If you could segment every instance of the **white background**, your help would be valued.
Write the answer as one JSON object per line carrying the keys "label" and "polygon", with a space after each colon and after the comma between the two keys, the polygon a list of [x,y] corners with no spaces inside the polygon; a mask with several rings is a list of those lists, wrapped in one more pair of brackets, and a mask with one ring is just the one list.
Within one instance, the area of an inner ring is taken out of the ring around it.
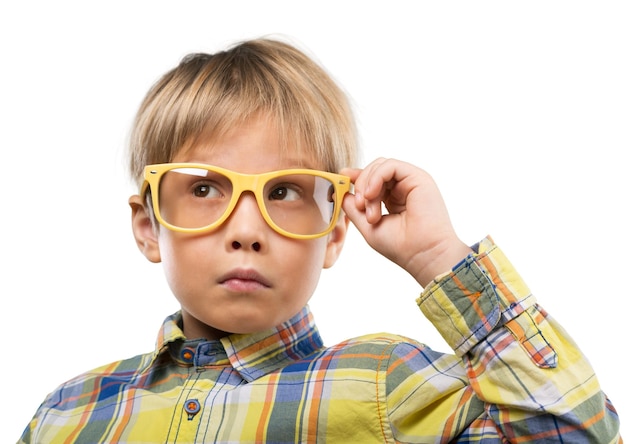
{"label": "white background", "polygon": [[[364,162],[379,156],[403,158],[428,170],[440,185],[459,235],[470,244],[490,233],[516,266],[542,304],[568,329],[593,363],[602,385],[626,418],[626,391],[623,380],[625,285],[624,149],[626,145],[626,8],[621,1],[520,2],[317,1],[305,2],[252,1],[6,2],[0,8],[0,135],[2,146],[0,189],[2,359],[1,370],[0,437],[5,443],[15,441],[46,394],[64,380],[98,365],[151,350],[162,319],[178,308],[157,265],[149,264],[137,250],[131,235],[127,196],[133,192],[123,166],[125,144],[133,115],[150,85],[189,52],[218,50],[241,39],[269,34],[283,34],[320,60],[352,97],[360,126]],[[365,332],[390,331],[410,336],[443,351],[449,350],[413,303],[421,289],[402,271],[370,251],[353,228],[344,254],[334,269],[324,272],[312,305],[327,345]]]}

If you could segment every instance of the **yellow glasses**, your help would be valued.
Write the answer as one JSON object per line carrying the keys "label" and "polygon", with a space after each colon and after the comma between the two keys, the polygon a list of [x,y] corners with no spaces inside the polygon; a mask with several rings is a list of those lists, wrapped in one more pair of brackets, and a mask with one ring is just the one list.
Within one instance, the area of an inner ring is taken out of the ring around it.
{"label": "yellow glasses", "polygon": [[268,225],[277,232],[290,238],[303,239],[317,238],[328,234],[334,227],[340,214],[343,198],[350,188],[349,177],[332,173],[309,169],[290,169],[258,174],[242,174],[222,168],[204,164],[180,163],[167,163],[146,166],[144,172],[145,181],[141,191],[143,197],[150,187],[155,216],[160,224],[173,231],[192,233],[202,233],[216,229],[229,218],[243,192],[248,191],[253,193],[261,213]]}

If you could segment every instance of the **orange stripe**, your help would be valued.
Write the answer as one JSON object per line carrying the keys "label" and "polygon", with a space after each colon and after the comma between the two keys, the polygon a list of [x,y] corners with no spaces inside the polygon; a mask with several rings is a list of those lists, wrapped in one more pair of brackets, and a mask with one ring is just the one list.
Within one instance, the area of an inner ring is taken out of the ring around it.
{"label": "orange stripe", "polygon": [[488,256],[484,256],[484,258],[481,258],[481,265],[485,266],[488,271],[489,276],[497,287],[503,294],[505,298],[509,303],[518,301],[517,299],[513,294],[511,290],[505,285],[500,277],[500,275],[497,271],[496,267],[493,262]]}
{"label": "orange stripe", "polygon": [[486,324],[486,316],[480,306],[477,302],[479,300],[480,292],[470,292],[462,283],[456,275],[453,275],[452,278],[455,283],[460,290],[470,299],[475,312],[479,315],[481,320]]}
{"label": "orange stripe", "polygon": [[309,408],[310,407],[307,436],[310,436],[313,430],[317,436],[317,428],[316,424],[318,419],[321,405],[321,399],[322,389],[324,385],[323,379],[326,374],[327,364],[332,361],[328,358],[323,360],[324,365],[314,372],[321,374],[321,379],[319,376],[315,378],[321,382],[313,385],[314,389],[312,398],[310,398]]}
{"label": "orange stripe", "polygon": [[453,415],[450,415],[444,425],[444,432],[443,436],[450,437],[454,436],[453,430],[459,421],[459,416],[460,412],[464,409],[466,404],[471,400],[473,391],[472,393],[471,387],[466,387],[464,392],[461,398],[458,403],[457,407]]}
{"label": "orange stripe", "polygon": [[[389,374],[393,372],[396,368],[404,364],[408,361],[412,360],[414,357],[422,352],[422,350],[418,348],[413,351],[405,356],[402,357],[402,359],[398,359],[394,360],[392,364],[388,367],[387,372]],[[389,355],[385,355],[387,356],[381,356],[382,359],[387,359],[391,356]]]}
{"label": "orange stripe", "polygon": [[132,415],[132,407],[134,404],[134,399],[133,395],[136,389],[130,389],[126,391],[127,395],[127,400],[125,409],[121,418],[126,420],[121,421],[117,428],[115,433],[111,442],[119,442],[123,431],[125,427],[129,422]]}
{"label": "orange stripe", "polygon": [[265,397],[265,401],[263,404],[263,408],[260,417],[256,435],[256,442],[265,442],[266,438],[266,434],[268,423],[268,419],[271,413],[276,392],[278,376],[275,374],[271,374],[268,383]]}
{"label": "orange stripe", "polygon": [[[65,441],[66,443],[70,443],[75,440],[76,437],[82,429],[90,416],[90,412],[84,409],[78,424],[70,434]],[[117,363],[113,363],[104,370],[102,375],[97,376],[94,380],[94,387],[100,387],[99,381],[101,381],[104,376],[108,375],[110,371],[117,367]],[[93,403],[97,397],[99,393],[99,389],[94,389],[91,393],[89,403]]]}

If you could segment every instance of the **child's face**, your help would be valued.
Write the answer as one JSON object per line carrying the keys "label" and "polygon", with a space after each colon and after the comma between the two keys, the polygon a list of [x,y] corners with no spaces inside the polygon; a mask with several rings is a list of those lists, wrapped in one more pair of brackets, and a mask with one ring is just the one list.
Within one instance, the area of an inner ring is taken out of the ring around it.
{"label": "child's face", "polygon": [[[296,240],[279,235],[264,220],[253,195],[247,192],[242,194],[232,214],[218,229],[207,234],[194,235],[175,232],[161,227],[157,235],[151,234],[135,220],[142,217],[141,212],[133,211],[133,224],[138,244],[150,260],[162,262],[168,283],[181,305],[185,335],[189,338],[216,338],[226,333],[249,333],[271,328],[287,320],[301,310],[314,292],[322,268],[331,266],[340,252],[345,236],[347,222],[343,216],[330,236],[310,240]],[[241,126],[216,143],[207,144],[199,143],[175,156],[172,162],[190,162],[210,164],[243,173],[259,173],[297,167],[318,168],[318,164],[305,159],[281,157],[278,133],[263,120],[257,119]],[[131,200],[131,206],[142,202],[134,196]]]}

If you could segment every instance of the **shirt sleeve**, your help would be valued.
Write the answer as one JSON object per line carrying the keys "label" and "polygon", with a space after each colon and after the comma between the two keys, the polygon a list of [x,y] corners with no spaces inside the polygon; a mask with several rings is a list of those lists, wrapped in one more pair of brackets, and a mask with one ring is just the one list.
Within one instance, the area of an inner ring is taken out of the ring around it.
{"label": "shirt sleeve", "polygon": [[475,253],[468,256],[448,273],[437,278],[428,285],[418,300],[419,307],[462,361],[472,391],[484,404],[484,414],[479,424],[470,424],[466,433],[476,439],[482,429],[494,429],[505,442],[542,442],[546,441],[611,443],[622,442],[619,436],[619,421],[615,410],[600,388],[596,375],[583,354],[562,327],[540,307],[529,289],[500,249],[487,237],[473,248]]}

